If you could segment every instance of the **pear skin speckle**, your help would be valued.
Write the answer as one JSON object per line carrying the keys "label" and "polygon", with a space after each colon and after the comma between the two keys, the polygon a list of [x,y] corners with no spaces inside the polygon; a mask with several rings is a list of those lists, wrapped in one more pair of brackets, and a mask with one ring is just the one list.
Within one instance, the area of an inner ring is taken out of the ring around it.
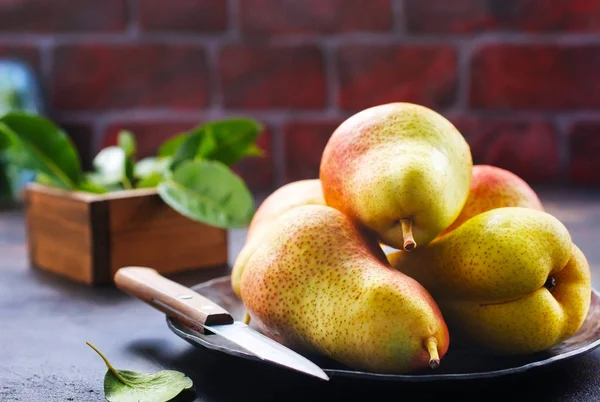
{"label": "pear skin speckle", "polygon": [[[589,308],[591,291],[591,283],[589,267],[583,254],[572,242],[568,231],[560,221],[548,213],[521,207],[507,207],[484,212],[468,220],[456,230],[432,242],[426,247],[409,253],[397,252],[387,257],[394,268],[418,280],[433,296],[441,309],[454,337],[464,339],[473,345],[504,354],[525,354],[544,350],[572,336],[581,326]],[[548,278],[553,278],[555,286],[547,288]]]}
{"label": "pear skin speckle", "polygon": [[496,208],[507,207],[523,207],[543,211],[544,209],[537,195],[531,187],[522,179],[513,173],[507,170],[493,166],[485,165],[474,165],[472,171],[472,180],[468,198],[459,216],[442,234],[442,236],[456,229],[463,223],[472,217],[479,214]]}
{"label": "pear skin speckle", "polygon": [[433,336],[437,343],[439,356],[443,357],[447,350],[449,339],[446,325],[434,300],[420,284],[383,262],[384,256],[376,241],[369,239],[341,212],[326,206],[307,205],[294,208],[280,216],[262,240],[245,245],[241,281],[241,298],[254,319],[265,334],[295,349],[314,351],[330,357],[352,368],[387,373],[403,373],[428,367],[430,358],[425,341]]}
{"label": "pear skin speckle", "polygon": [[414,239],[418,247],[426,245],[453,222],[460,212],[467,198],[471,180],[472,158],[468,144],[456,128],[445,118],[431,109],[409,103],[390,103],[369,108],[350,117],[337,128],[329,140],[324,150],[320,167],[320,176],[327,205],[334,207],[377,233],[382,242],[398,249],[402,249],[404,242],[400,219],[412,219]]}

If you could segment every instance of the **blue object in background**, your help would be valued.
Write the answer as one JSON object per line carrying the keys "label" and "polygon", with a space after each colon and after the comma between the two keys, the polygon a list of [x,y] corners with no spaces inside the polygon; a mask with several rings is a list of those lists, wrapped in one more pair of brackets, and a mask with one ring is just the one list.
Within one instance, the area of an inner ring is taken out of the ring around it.
{"label": "blue object in background", "polygon": [[[35,114],[42,114],[43,110],[42,99],[40,95],[38,80],[34,73],[28,65],[22,62],[14,60],[0,60],[0,117],[11,111],[19,110]],[[9,203],[16,200],[17,195],[25,184],[35,179],[35,173],[28,171],[18,171],[6,162],[6,155],[0,153],[0,202]]]}

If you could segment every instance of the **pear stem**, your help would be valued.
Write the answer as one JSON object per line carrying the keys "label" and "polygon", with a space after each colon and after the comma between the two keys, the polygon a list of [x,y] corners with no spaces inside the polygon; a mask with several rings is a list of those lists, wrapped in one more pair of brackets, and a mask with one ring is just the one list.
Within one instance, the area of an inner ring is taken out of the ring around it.
{"label": "pear stem", "polygon": [[406,251],[410,251],[416,248],[417,244],[414,240],[412,230],[412,220],[408,219],[400,219],[403,237],[404,241],[403,248]]}
{"label": "pear stem", "polygon": [[251,320],[251,318],[250,314],[246,311],[244,313],[243,322],[244,324],[249,325]]}
{"label": "pear stem", "polygon": [[429,366],[431,369],[435,369],[439,367],[440,363],[440,360],[437,348],[437,340],[434,336],[427,338],[426,342],[426,346],[429,354],[430,356],[429,362]]}

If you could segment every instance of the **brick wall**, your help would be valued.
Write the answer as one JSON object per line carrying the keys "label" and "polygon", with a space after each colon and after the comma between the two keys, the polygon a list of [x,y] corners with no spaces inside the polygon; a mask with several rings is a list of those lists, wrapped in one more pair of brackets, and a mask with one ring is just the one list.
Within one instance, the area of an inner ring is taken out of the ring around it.
{"label": "brick wall", "polygon": [[600,185],[600,0],[175,0],[0,0],[0,55],[28,60],[42,77],[48,112],[69,131],[89,164],[90,156],[105,144],[113,143],[118,129],[129,128],[139,136],[141,155],[151,154],[162,140],[203,121],[230,115],[253,115],[268,127],[260,143],[269,156],[244,162],[237,168],[256,191],[267,190],[291,180],[317,177],[321,151],[333,129],[345,118],[360,109],[389,101],[410,101],[430,106],[452,119],[471,144],[475,162],[502,165],[532,182]]}

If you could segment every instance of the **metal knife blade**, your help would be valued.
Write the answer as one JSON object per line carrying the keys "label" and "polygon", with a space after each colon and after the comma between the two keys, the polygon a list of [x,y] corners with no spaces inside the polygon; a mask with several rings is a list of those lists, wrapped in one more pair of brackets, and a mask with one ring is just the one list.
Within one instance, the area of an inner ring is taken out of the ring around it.
{"label": "metal knife blade", "polygon": [[309,374],[327,381],[329,378],[325,372],[313,362],[299,354],[264,335],[254,330],[243,323],[237,321],[232,324],[206,327],[211,331],[235,343],[260,358],[295,370]]}
{"label": "metal knife blade", "polygon": [[176,320],[197,330],[206,329],[233,342],[259,358],[325,380],[329,380],[328,376],[321,368],[305,357],[254,330],[241,322],[237,321],[224,309],[208,299],[189,288],[163,277],[156,271],[150,268],[140,267],[126,267],[118,270],[114,278],[115,284],[122,290],[142,300]]}

